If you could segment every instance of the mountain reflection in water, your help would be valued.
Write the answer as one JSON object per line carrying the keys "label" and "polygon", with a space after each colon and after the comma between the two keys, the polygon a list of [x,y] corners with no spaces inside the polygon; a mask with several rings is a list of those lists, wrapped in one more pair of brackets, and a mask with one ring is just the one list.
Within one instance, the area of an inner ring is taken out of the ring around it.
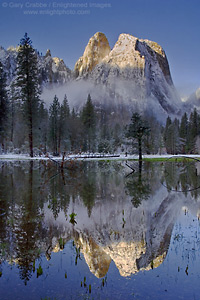
{"label": "mountain reflection in water", "polygon": [[[5,262],[18,267],[20,279],[26,284],[30,281],[35,271],[35,263],[44,255],[49,262],[52,254],[63,250],[68,241],[73,240],[76,251],[75,265],[82,254],[90,270],[97,278],[104,278],[108,272],[111,262],[114,262],[121,276],[128,277],[142,270],[149,270],[157,268],[164,260],[167,255],[175,222],[183,209],[186,214],[188,210],[198,218],[200,214],[200,202],[198,184],[200,180],[199,166],[197,162],[177,162],[169,161],[165,163],[158,162],[154,163],[146,162],[139,166],[137,162],[133,162],[135,172],[127,176],[129,171],[124,162],[79,162],[72,168],[66,168],[62,174],[58,167],[52,163],[40,161],[38,162],[0,162],[0,273],[3,278],[4,272],[3,267]],[[71,220],[73,214],[74,222]]]}

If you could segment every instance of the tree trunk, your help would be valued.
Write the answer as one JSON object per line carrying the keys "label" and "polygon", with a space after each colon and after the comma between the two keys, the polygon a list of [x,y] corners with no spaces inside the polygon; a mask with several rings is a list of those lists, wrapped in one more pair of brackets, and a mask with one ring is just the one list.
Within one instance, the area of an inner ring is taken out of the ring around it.
{"label": "tree trunk", "polygon": [[139,160],[142,160],[142,143],[141,138],[138,138],[138,148],[139,156]]}
{"label": "tree trunk", "polygon": [[13,144],[14,130],[14,100],[12,99],[11,114],[11,141]]}
{"label": "tree trunk", "polygon": [[142,180],[142,160],[139,160],[139,175],[138,180],[141,184]]}
{"label": "tree trunk", "polygon": [[33,130],[32,126],[33,128],[32,119],[32,115],[31,113],[29,120],[30,121],[29,128],[29,145],[30,153],[30,157],[33,157]]}
{"label": "tree trunk", "polygon": [[58,152],[60,156],[61,150],[61,131],[59,128],[58,137]]}
{"label": "tree trunk", "polygon": [[30,157],[33,157],[33,138],[32,129],[29,134],[29,145],[30,153]]}

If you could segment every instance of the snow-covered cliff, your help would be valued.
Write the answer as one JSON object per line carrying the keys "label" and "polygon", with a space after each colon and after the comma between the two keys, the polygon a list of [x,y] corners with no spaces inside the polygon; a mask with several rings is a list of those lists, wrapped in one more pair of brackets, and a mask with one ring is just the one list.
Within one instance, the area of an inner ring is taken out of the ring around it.
{"label": "snow-covered cliff", "polygon": [[[105,36],[101,33],[97,33],[90,40],[83,55],[78,61],[75,66],[75,72],[79,80],[86,79],[93,81],[97,85],[102,85],[106,88],[105,99],[110,94],[114,98],[121,99],[121,103],[127,103],[130,105],[137,105],[141,110],[150,108],[163,113],[161,114],[178,114],[181,102],[173,84],[170,72],[168,61],[164,51],[161,46],[154,42],[140,39],[128,34],[121,34],[113,49],[109,52],[109,45],[102,43],[98,40],[103,35],[105,40],[107,40]],[[89,62],[96,58],[96,53],[106,53],[102,51],[106,46],[107,55],[98,56],[98,63],[93,65]],[[96,42],[95,47],[93,42],[94,38]]]}
{"label": "snow-covered cliff", "polygon": [[[114,111],[125,111],[125,115],[129,117],[135,109],[141,113],[146,112],[157,116],[158,119],[164,123],[168,115],[175,116],[180,115],[182,107],[182,102],[174,87],[170,72],[168,61],[165,53],[161,46],[154,42],[147,40],[140,39],[128,34],[120,34],[118,40],[112,50],[105,35],[98,31],[89,41],[82,56],[78,60],[73,71],[68,68],[62,59],[56,57],[52,57],[49,49],[44,56],[38,53],[40,80],[43,92],[42,99],[48,103],[52,100],[56,93],[61,102],[66,94],[67,94],[71,107],[75,107],[80,108],[85,102],[89,92],[95,105],[108,107]],[[0,59],[4,64],[8,77],[8,84],[13,80],[16,67],[17,48],[12,47],[6,50],[0,46]]]}
{"label": "snow-covered cliff", "polygon": [[[67,67],[62,59],[55,57],[51,57],[51,53],[48,49],[45,56],[38,54],[37,52],[39,69],[40,79],[41,84],[49,84],[56,83],[63,84],[69,81],[71,77],[71,70]],[[17,55],[18,47],[14,48],[15,47],[10,47],[6,50],[2,47],[0,47],[0,60],[3,64],[6,72],[7,74],[8,84],[10,84],[14,78],[15,77],[17,62]]]}

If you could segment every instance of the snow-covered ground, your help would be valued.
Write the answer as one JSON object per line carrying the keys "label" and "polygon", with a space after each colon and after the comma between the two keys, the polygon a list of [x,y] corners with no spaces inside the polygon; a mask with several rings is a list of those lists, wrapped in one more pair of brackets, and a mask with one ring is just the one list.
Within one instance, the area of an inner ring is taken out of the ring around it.
{"label": "snow-covered ground", "polygon": [[[127,155],[123,154],[112,156],[108,154],[104,155],[100,154],[82,154],[74,155],[72,154],[65,157],[65,160],[73,160],[71,159],[80,160],[103,160],[107,159],[112,160],[123,160],[134,159],[138,159],[138,155]],[[49,159],[58,161],[62,160],[62,156],[55,157],[53,156],[35,156],[32,158],[27,154],[28,155],[22,154],[24,155],[17,154],[7,153],[9,154],[4,154],[0,155],[0,160],[22,161],[31,160],[49,160]],[[177,155],[173,155],[169,154],[163,155],[155,154],[157,155],[143,155],[143,158],[164,158],[179,157],[183,157],[200,158],[200,155],[182,155],[184,154]],[[90,156],[91,157],[86,157],[86,156]]]}

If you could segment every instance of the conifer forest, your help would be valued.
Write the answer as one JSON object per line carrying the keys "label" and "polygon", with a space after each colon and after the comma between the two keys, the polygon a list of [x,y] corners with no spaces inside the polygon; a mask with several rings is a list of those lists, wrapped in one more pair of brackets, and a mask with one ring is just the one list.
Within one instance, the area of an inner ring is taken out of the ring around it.
{"label": "conifer forest", "polygon": [[[15,71],[15,77],[11,84],[7,86],[6,72],[0,62],[0,149],[1,153],[6,153],[11,152],[16,154],[29,153],[31,157],[35,155],[42,155],[49,153],[57,156],[63,153],[76,153],[87,152],[92,153],[96,152],[101,153],[138,153],[139,142],[142,146],[142,151],[147,154],[194,154],[198,153],[200,142],[200,116],[195,108],[190,114],[185,113],[181,116],[174,118],[168,116],[165,124],[160,124],[150,112],[145,112],[141,115],[135,111],[132,112],[132,118],[121,121],[119,110],[113,113],[113,109],[107,107],[95,105],[90,95],[85,100],[85,104],[79,110],[75,107],[71,109],[70,101],[65,94],[64,99],[58,99],[57,95],[51,96],[49,108],[41,99],[41,87],[40,76],[37,66],[37,52],[32,46],[32,42],[27,34],[21,39],[17,57],[17,67]],[[143,123],[145,129],[139,140],[137,138],[141,122]],[[130,133],[131,125],[135,132],[135,134]]]}

